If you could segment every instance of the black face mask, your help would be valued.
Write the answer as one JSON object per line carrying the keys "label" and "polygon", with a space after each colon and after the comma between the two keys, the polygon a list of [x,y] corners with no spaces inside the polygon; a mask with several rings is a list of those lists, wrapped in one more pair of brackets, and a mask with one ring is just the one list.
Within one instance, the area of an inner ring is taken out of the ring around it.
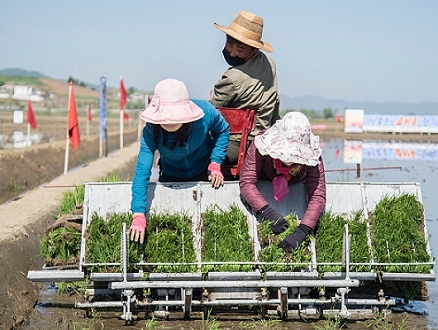
{"label": "black face mask", "polygon": [[228,64],[232,66],[236,66],[241,65],[245,63],[245,59],[241,58],[236,56],[236,57],[231,56],[229,52],[224,48],[222,52],[224,58]]}

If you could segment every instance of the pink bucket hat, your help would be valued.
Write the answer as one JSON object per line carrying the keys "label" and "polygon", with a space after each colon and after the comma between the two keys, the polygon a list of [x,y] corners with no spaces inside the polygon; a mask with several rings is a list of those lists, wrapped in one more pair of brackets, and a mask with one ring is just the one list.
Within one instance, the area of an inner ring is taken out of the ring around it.
{"label": "pink bucket hat", "polygon": [[319,164],[319,158],[322,154],[322,150],[319,146],[319,137],[314,135],[311,131],[311,127],[308,118],[303,114],[299,112],[289,112],[281,119],[277,120],[275,124],[268,129],[262,134],[255,137],[255,146],[262,155],[268,155],[275,159],[278,159],[285,163],[294,163],[312,166]]}
{"label": "pink bucket hat", "polygon": [[140,118],[147,122],[155,124],[181,124],[195,121],[203,117],[204,113],[202,109],[189,99],[189,94],[184,83],[175,79],[166,79],[159,82],[155,87],[153,98],[145,110],[141,113]]}

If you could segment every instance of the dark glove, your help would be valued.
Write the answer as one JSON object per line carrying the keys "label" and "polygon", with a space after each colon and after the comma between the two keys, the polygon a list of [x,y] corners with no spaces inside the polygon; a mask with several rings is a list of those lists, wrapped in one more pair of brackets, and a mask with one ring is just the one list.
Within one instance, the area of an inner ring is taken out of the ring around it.
{"label": "dark glove", "polygon": [[264,219],[268,220],[271,224],[272,230],[274,234],[278,234],[286,230],[289,226],[289,224],[284,217],[269,205],[268,205],[262,209],[261,214]]}
{"label": "dark glove", "polygon": [[287,253],[289,253],[294,249],[298,247],[304,240],[308,234],[311,230],[311,228],[305,225],[301,224],[294,230],[295,231],[287,236],[279,243],[279,247],[284,249]]}

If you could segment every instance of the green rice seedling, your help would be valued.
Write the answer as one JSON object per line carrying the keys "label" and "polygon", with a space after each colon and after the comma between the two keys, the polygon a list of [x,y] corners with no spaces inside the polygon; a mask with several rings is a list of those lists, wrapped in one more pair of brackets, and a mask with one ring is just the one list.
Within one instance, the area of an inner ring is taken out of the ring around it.
{"label": "green rice seedling", "polygon": [[149,269],[153,272],[196,272],[196,257],[193,240],[191,218],[183,214],[166,214],[151,214],[148,222],[147,231],[147,241],[145,251],[145,256],[148,263],[172,263],[169,265],[154,265]]}
{"label": "green rice seedling", "polygon": [[[98,266],[91,266],[89,271],[100,272],[114,272],[121,271],[121,266],[116,267],[104,265],[111,263],[121,263],[121,240],[124,222],[128,228],[131,221],[131,215],[128,211],[127,213],[111,214],[107,220],[106,220],[94,213],[87,229],[86,238],[87,242],[86,246],[87,248],[86,255],[88,263],[98,263],[103,264]],[[134,263],[139,262],[139,252],[137,244],[128,244],[128,259],[130,263]],[[132,265],[128,267],[128,271],[132,271],[136,269],[136,267]]]}
{"label": "green rice seedling", "polygon": [[[346,223],[346,219],[342,216],[333,214],[329,211],[324,214],[319,221],[318,230],[316,236],[316,243],[317,263],[337,263],[342,262],[342,245],[344,230],[344,226]],[[322,265],[318,267],[318,272],[322,274],[326,272],[338,272],[342,271],[342,266],[338,265]]]}
{"label": "green rice seedling", "polygon": [[[379,201],[371,215],[371,222],[372,244],[376,262],[381,263],[406,263],[406,265],[388,265],[379,267],[381,271],[389,272],[430,273],[431,265],[415,265],[416,262],[430,262],[430,257],[427,251],[427,242],[424,236],[424,218],[422,205],[413,194],[403,194],[399,196],[385,196]],[[414,263],[409,266],[408,263]]]}
{"label": "green rice seedling", "polygon": [[311,254],[309,250],[309,245],[310,239],[309,237],[299,246],[290,253],[286,253],[282,248],[278,247],[278,243],[294,231],[298,224],[295,213],[291,213],[285,217],[289,224],[289,228],[285,231],[277,235],[272,232],[271,224],[267,221],[263,221],[259,226],[258,232],[261,245],[261,250],[259,256],[259,260],[263,263],[261,267],[264,272],[271,271],[301,271],[311,260]]}
{"label": "green rice seedling", "polygon": [[158,320],[153,316],[152,317],[150,320],[145,321],[145,329],[154,329],[156,328],[158,324]]}
{"label": "green rice seedling", "polygon": [[117,170],[113,170],[105,177],[100,178],[96,181],[101,182],[117,182],[128,181],[131,179],[129,178],[123,179],[120,174]]}
{"label": "green rice seedling", "polygon": [[[77,264],[80,252],[81,237],[81,233],[74,229],[69,227],[59,227],[52,230],[44,237],[40,241],[41,254],[45,259],[46,263],[52,265],[56,265]],[[67,190],[63,194],[60,206],[60,215],[72,214],[83,204],[85,192],[85,185],[76,185],[73,190]],[[98,237],[99,233],[103,232],[107,224],[103,221],[97,221],[89,230],[98,232],[92,237]],[[121,181],[117,171],[113,171],[105,178],[100,179],[100,181],[112,182]],[[103,244],[109,245],[108,242],[101,243],[97,242],[96,245]],[[97,248],[104,255],[107,253],[105,249],[101,251]],[[128,225],[130,222],[130,217],[127,221]],[[121,234],[121,226],[119,229]]]}
{"label": "green rice seedling", "polygon": [[86,281],[78,281],[74,282],[61,282],[57,283],[57,288],[58,294],[75,292],[80,294],[83,295],[88,284]]}
{"label": "green rice seedling", "polygon": [[345,229],[345,225],[348,224],[350,239],[350,261],[352,264],[357,263],[366,265],[352,265],[350,270],[359,271],[370,271],[370,266],[369,264],[371,259],[370,248],[368,244],[367,231],[367,223],[361,219],[362,215],[362,211],[357,212],[352,220],[348,220],[340,215],[336,215],[329,211],[324,214],[321,218],[316,236],[317,263],[332,263],[334,264],[321,265],[317,268],[321,276],[326,272],[340,272],[344,269],[342,265],[336,265],[335,263],[342,263],[342,258],[343,240]]}
{"label": "green rice seedling", "polygon": [[347,221],[350,238],[350,270],[358,272],[367,272],[371,271],[371,249],[368,242],[368,237],[367,232],[369,231],[368,226],[368,222],[362,218],[362,211],[360,211],[355,214],[354,219]]}
{"label": "green rice seedling", "polygon": [[367,329],[388,330],[402,330],[406,328],[406,323],[409,317],[408,315],[405,315],[400,322],[400,324],[396,324],[382,316],[379,316],[374,318],[369,321],[366,327]]}
{"label": "green rice seedling", "polygon": [[[63,197],[61,201],[60,210],[61,215],[73,213],[77,207],[83,204],[85,192],[85,185],[76,185],[73,191],[71,190],[66,191],[63,193]],[[130,179],[123,180],[120,176],[119,171],[115,170],[111,172],[105,177],[102,177],[97,180],[99,182],[115,182],[126,181]]]}
{"label": "green rice seedling", "polygon": [[253,244],[249,234],[247,220],[245,214],[236,205],[232,205],[227,209],[222,209],[215,204],[207,210],[202,216],[203,222],[203,237],[202,246],[203,250],[202,261],[207,263],[210,262],[218,262],[222,264],[203,264],[201,268],[203,273],[210,271],[251,271],[254,265],[248,264],[225,264],[228,262],[254,262],[253,248]]}
{"label": "green rice seedling", "polygon": [[427,299],[428,295],[428,290],[426,282],[418,281],[401,281],[383,280],[379,278],[376,281],[367,283],[365,287],[374,289],[377,291],[382,290],[388,295],[396,297],[403,298],[406,303],[410,300],[423,300]]}
{"label": "green rice seedling", "polygon": [[318,322],[322,324],[313,323],[312,322],[311,327],[316,330],[337,330],[342,329],[347,327],[346,325],[346,321],[341,319],[342,318],[334,317],[330,317],[320,322]]}
{"label": "green rice seedling", "polygon": [[44,258],[47,265],[62,265],[77,264],[80,253],[81,233],[75,229],[70,227],[59,227],[51,231],[40,240],[40,246],[41,254]]}
{"label": "green rice seedling", "polygon": [[79,185],[75,187],[73,191],[69,190],[64,192],[60,207],[60,214],[62,215],[66,214],[70,214],[74,212],[78,206],[83,204],[85,191],[85,186],[83,185]]}

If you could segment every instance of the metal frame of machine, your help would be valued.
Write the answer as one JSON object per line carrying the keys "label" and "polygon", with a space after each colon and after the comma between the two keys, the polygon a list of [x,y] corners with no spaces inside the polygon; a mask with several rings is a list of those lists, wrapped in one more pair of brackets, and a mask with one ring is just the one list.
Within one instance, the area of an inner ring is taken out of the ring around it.
{"label": "metal frame of machine", "polygon": [[[183,312],[185,318],[189,318],[193,311],[211,308],[224,309],[237,309],[257,306],[263,315],[275,314],[282,318],[319,318],[329,315],[347,319],[364,318],[386,311],[388,307],[395,304],[395,300],[385,296],[384,292],[376,292],[374,296],[349,297],[350,289],[359,287],[362,282],[375,280],[377,275],[373,270],[373,260],[369,261],[371,271],[360,273],[350,272],[350,254],[348,225],[344,230],[342,273],[327,273],[321,278],[318,273],[317,253],[313,240],[309,246],[312,256],[312,261],[299,272],[275,272],[263,273],[258,270],[260,246],[257,235],[257,227],[260,220],[241,199],[238,181],[230,181],[217,191],[207,182],[162,183],[150,182],[147,199],[151,210],[170,213],[183,211],[192,216],[194,244],[197,255],[197,266],[202,266],[200,235],[201,214],[211,205],[219,205],[222,209],[235,204],[247,215],[249,233],[253,243],[254,259],[251,263],[256,270],[252,272],[210,272],[206,278],[200,273],[150,273],[147,280],[143,280],[144,276],[143,267],[149,264],[144,261],[137,263],[140,272],[132,273],[127,272],[129,262],[126,251],[129,243],[124,225],[121,241],[122,256],[120,273],[89,273],[88,268],[92,265],[86,261],[86,247],[85,232],[92,215],[96,213],[103,217],[113,213],[128,212],[130,207],[131,182],[108,183],[96,182],[85,183],[85,194],[82,233],[81,255],[78,267],[74,269],[46,269],[28,272],[28,278],[35,282],[66,282],[81,281],[88,277],[93,285],[87,289],[84,301],[76,303],[76,308],[121,310],[124,321],[134,321],[136,313],[152,311],[158,315],[168,316],[173,310]],[[420,185],[416,183],[328,183],[326,210],[349,217],[361,209],[365,218],[383,196],[405,193],[414,194],[421,203]],[[301,219],[307,204],[304,184],[293,185],[289,195],[280,203],[274,201],[270,182],[260,182],[259,188],[268,202],[284,215],[294,212]],[[412,281],[435,281],[433,267],[435,262],[428,244],[431,270],[429,274],[407,273],[383,273],[383,280]],[[318,298],[310,298],[309,291],[321,288]],[[104,295],[112,295],[120,298],[109,301],[97,299]],[[424,222],[424,236],[429,236]]]}

